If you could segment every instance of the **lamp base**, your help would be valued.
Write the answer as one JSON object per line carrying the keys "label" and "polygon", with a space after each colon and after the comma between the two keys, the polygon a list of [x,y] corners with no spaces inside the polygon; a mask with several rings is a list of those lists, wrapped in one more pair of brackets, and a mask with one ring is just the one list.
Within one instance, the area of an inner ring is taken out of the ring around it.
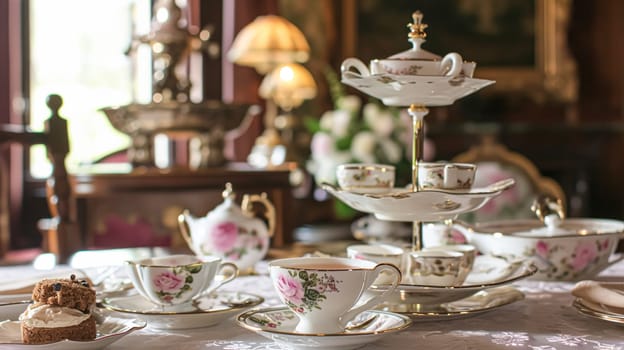
{"label": "lamp base", "polygon": [[286,163],[286,155],[287,151],[285,145],[276,145],[272,146],[263,144],[255,144],[247,158],[247,162],[252,166],[256,168],[267,168],[273,166],[277,166]]}

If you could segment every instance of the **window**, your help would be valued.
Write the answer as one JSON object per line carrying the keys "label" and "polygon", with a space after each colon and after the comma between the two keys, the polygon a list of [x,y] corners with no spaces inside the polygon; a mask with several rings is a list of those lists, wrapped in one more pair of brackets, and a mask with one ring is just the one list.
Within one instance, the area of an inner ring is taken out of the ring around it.
{"label": "window", "polygon": [[[149,102],[151,91],[151,73],[149,48],[139,49],[134,60],[125,54],[134,35],[148,33],[150,25],[151,0],[119,0],[111,1],[89,0],[29,0],[29,51],[30,126],[35,130],[42,130],[44,121],[50,114],[45,102],[46,96],[52,93],[60,94],[65,101],[60,114],[68,120],[71,149],[67,162],[68,170],[75,170],[80,164],[89,163],[113,152],[127,147],[130,141],[128,137],[111,126],[103,112],[98,110],[103,107],[128,104],[133,101],[144,103]],[[31,150],[30,172],[33,177],[40,178],[48,176],[51,170],[43,147],[34,146]]]}

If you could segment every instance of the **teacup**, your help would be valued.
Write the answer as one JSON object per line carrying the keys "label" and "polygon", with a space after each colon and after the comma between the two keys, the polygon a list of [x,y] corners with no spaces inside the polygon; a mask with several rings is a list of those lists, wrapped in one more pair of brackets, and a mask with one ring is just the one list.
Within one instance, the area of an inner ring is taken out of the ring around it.
{"label": "teacup", "polygon": [[[368,260],[377,263],[389,263],[399,267],[402,271],[404,250],[399,247],[387,244],[359,244],[357,245],[352,245],[347,247],[347,256],[352,259]],[[392,283],[393,275],[383,271],[376,280],[374,284],[387,284]]]}
{"label": "teacup", "polygon": [[477,255],[477,251],[476,247],[470,244],[450,244],[448,245],[430,246],[422,249],[422,251],[448,251],[459,252],[465,255],[465,259],[463,262],[465,268],[462,273],[464,275],[459,278],[463,282],[471,271],[475,260]]}
{"label": "teacup", "polygon": [[431,286],[461,286],[470,270],[467,264],[467,258],[462,252],[450,251],[419,251],[409,253],[407,264],[407,274],[406,278],[413,284]]}
{"label": "teacup", "polygon": [[[387,300],[394,291],[401,280],[401,273],[398,267],[387,263],[377,264],[371,261],[343,258],[337,258],[305,257],[274,260],[268,264],[271,278],[280,300],[290,308],[300,319],[294,331],[304,334],[333,334],[343,332],[348,322],[360,313],[373,307]],[[387,272],[394,275],[394,279],[386,291],[365,301],[359,302],[363,294],[373,283],[382,272]]]}
{"label": "teacup", "polygon": [[[221,262],[221,258],[208,256],[200,258],[192,255],[179,254],[162,257],[158,257],[126,262],[126,269],[135,288],[139,294],[153,303],[165,307],[169,307],[187,303],[213,291],[222,285],[231,281],[238,275],[238,269],[235,264],[227,262]],[[228,270],[229,274],[220,274]]]}
{"label": "teacup", "polygon": [[343,164],[339,165],[336,171],[337,180],[340,187],[344,190],[360,193],[379,193],[388,192],[394,187],[395,175],[395,167],[391,165],[358,163],[351,163],[349,164]]}
{"label": "teacup", "polygon": [[418,165],[418,185],[420,189],[435,189],[458,190],[470,189],[473,184],[477,165],[468,163],[455,163],[433,162],[420,162]]}

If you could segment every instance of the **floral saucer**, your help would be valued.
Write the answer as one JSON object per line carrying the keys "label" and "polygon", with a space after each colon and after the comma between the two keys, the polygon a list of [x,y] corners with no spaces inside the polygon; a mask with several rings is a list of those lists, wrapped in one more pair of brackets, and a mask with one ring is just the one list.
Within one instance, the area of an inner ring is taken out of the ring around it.
{"label": "floral saucer", "polygon": [[[239,325],[269,339],[286,348],[293,349],[313,349],[342,350],[355,349],[377,340],[389,334],[408,328],[412,322],[409,317],[386,311],[372,310],[366,311],[357,316],[350,324],[357,325],[353,329],[333,334],[302,334],[294,331],[298,321],[297,315],[285,306],[279,306],[264,309],[248,311],[238,316],[237,321]],[[366,326],[358,327],[359,323]]]}
{"label": "floral saucer", "polygon": [[433,307],[421,308],[421,304],[394,304],[382,305],[380,309],[397,313],[411,317],[413,321],[434,321],[464,318],[469,317],[490,311],[517,301],[524,299],[524,294],[520,291],[510,286],[502,286],[483,290],[478,292],[473,295],[466,298]]}
{"label": "floral saucer", "polygon": [[232,316],[257,305],[263,302],[264,298],[253,294],[242,292],[219,291],[197,299],[191,304],[187,304],[172,310],[164,309],[160,306],[156,305],[139,295],[105,298],[101,304],[107,309],[132,315],[147,322],[150,328],[163,329],[182,329],[199,328],[214,325]]}
{"label": "floral saucer", "polygon": [[[459,286],[436,286],[409,284],[405,281],[398,286],[388,302],[390,304],[418,304],[421,311],[432,311],[439,310],[440,305],[466,298],[476,293],[490,288],[502,286],[528,277],[536,273],[537,269],[528,259],[508,262],[501,258],[496,258],[489,256],[477,256],[472,270],[465,283]],[[373,285],[367,293],[378,294],[388,289],[388,285]],[[489,280],[483,277],[490,272]]]}
{"label": "floral saucer", "polygon": [[[102,321],[98,321],[96,339],[89,341],[79,341],[65,340],[54,343],[44,344],[23,344],[21,338],[20,321],[17,320],[18,315],[0,306],[0,319],[5,320],[0,323],[0,349],[37,350],[43,349],[50,350],[88,350],[103,349],[112,343],[129,334],[146,326],[146,322],[141,320],[112,317],[111,315],[103,315]],[[26,306],[22,305],[22,312]]]}
{"label": "floral saucer", "polygon": [[624,324],[624,308],[620,308],[607,305],[603,304],[599,304],[582,298],[576,298],[573,303],[573,307],[577,309],[578,312],[584,315],[606,321],[619,324]]}
{"label": "floral saucer", "polygon": [[379,220],[400,221],[440,221],[454,218],[458,215],[479,209],[492,198],[497,196],[516,183],[513,179],[507,179],[495,183],[487,187],[464,190],[425,190],[414,192],[404,188],[395,188],[388,193],[378,194],[362,194],[343,190],[326,183],[322,184],[322,188],[354,209],[364,212],[374,214]]}

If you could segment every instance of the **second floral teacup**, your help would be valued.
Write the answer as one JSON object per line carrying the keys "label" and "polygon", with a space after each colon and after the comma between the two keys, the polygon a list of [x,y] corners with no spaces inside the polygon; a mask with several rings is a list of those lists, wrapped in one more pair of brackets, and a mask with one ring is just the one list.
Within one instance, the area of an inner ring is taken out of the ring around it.
{"label": "second floral teacup", "polygon": [[336,171],[336,175],[339,186],[344,190],[360,193],[381,193],[388,192],[393,189],[395,180],[395,167],[391,165],[377,164],[351,163],[349,164],[343,164],[339,165]]}
{"label": "second floral teacup", "polygon": [[[347,324],[360,313],[373,307],[387,300],[394,291],[401,280],[401,272],[395,265],[382,263],[378,264],[370,261],[344,258],[335,258],[306,257],[302,258],[291,258],[275,260],[269,263],[269,268],[271,279],[281,301],[289,307],[300,319],[294,331],[303,334],[334,334],[343,332]],[[363,294],[373,283],[382,272],[387,272],[393,275],[394,279],[386,291],[365,301],[359,302]]]}
{"label": "second floral teacup", "polygon": [[182,254],[158,257],[126,262],[126,268],[129,276],[135,288],[139,294],[153,303],[165,307],[170,307],[187,303],[211,292],[222,285],[234,279],[238,273],[238,269],[235,264],[221,261],[219,257],[205,257],[199,258],[195,256]]}
{"label": "second floral teacup", "polygon": [[418,165],[418,184],[420,189],[434,189],[457,190],[466,190],[471,188],[473,184],[476,171],[476,165],[468,163],[455,163],[433,162],[420,162]]}
{"label": "second floral teacup", "polygon": [[433,251],[424,251],[412,252],[408,255],[406,279],[413,284],[428,286],[458,286],[462,285],[471,268],[467,262],[468,257],[460,252],[448,250],[444,251],[443,250]]}

